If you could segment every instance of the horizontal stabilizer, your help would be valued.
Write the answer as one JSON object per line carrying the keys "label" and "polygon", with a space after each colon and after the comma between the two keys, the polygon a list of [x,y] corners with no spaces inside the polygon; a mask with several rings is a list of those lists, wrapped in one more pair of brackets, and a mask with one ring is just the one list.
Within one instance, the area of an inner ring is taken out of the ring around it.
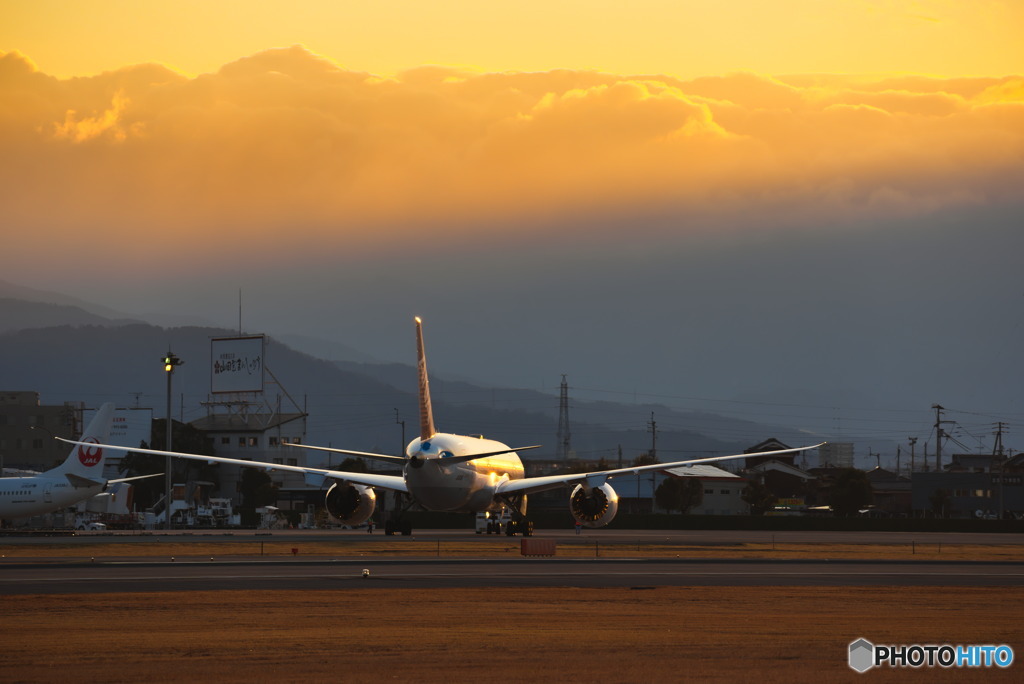
{"label": "horizontal stabilizer", "polygon": [[94,480],[70,473],[65,473],[65,476],[70,483],[75,488],[81,488],[102,487],[105,483],[102,481],[98,481]]}

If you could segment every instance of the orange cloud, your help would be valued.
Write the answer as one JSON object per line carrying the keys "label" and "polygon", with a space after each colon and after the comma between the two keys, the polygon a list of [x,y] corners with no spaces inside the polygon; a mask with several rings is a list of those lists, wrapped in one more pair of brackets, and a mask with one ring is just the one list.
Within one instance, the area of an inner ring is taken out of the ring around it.
{"label": "orange cloud", "polygon": [[163,235],[212,244],[214,249],[247,253],[304,240],[320,249],[348,249],[410,234],[427,223],[438,231],[483,230],[517,217],[523,227],[537,218],[642,209],[719,215],[730,222],[818,222],[882,212],[929,212],[948,205],[1014,201],[1024,178],[1024,82],[1021,78],[940,80],[915,78],[874,80],[821,76],[778,78],[749,74],[684,81],[662,76],[633,77],[570,71],[482,75],[444,68],[415,69],[388,80],[341,68],[298,47],[263,52],[192,79],[156,65],[141,65],[86,78],[60,80],[44,75],[20,53],[0,54],[0,150],[4,157],[0,198],[8,224],[28,247],[27,229],[42,230],[66,245],[89,247],[94,229],[140,254],[151,253]]}

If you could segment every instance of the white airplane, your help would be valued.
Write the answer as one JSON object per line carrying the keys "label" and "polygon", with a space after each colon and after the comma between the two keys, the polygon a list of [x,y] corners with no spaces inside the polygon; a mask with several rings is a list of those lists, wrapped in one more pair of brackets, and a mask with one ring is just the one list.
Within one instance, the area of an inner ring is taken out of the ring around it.
{"label": "white airplane", "polygon": [[[422,321],[416,317],[420,421],[420,436],[408,444],[405,457],[307,445],[287,445],[387,462],[402,466],[402,476],[351,472],[155,450],[132,449],[137,452],[258,468],[268,471],[280,470],[302,473],[308,485],[321,487],[328,480],[334,481],[327,491],[325,501],[328,512],[341,523],[353,526],[363,523],[373,514],[376,503],[375,487],[408,495],[411,502],[429,511],[477,513],[498,513],[507,507],[512,513],[512,530],[530,534],[533,527],[526,521],[527,495],[547,490],[572,487],[569,504],[572,515],[583,526],[595,528],[610,523],[618,511],[618,496],[609,481],[616,477],[689,465],[746,457],[750,454],[739,454],[575,474],[527,477],[517,452],[538,447],[530,446],[513,448],[499,442],[478,437],[436,432],[434,424],[422,332]],[[409,523],[387,523],[386,533],[411,534]],[[762,453],[758,456],[816,449],[819,445]]]}
{"label": "white airplane", "polygon": [[102,474],[106,457],[112,452],[125,451],[124,447],[110,446],[103,443],[108,441],[111,422],[114,412],[114,404],[106,403],[97,412],[69,455],[61,465],[48,471],[28,476],[0,478],[0,519],[14,519],[44,514],[65,508],[104,492],[110,484],[139,479],[138,477],[110,480],[104,480]]}

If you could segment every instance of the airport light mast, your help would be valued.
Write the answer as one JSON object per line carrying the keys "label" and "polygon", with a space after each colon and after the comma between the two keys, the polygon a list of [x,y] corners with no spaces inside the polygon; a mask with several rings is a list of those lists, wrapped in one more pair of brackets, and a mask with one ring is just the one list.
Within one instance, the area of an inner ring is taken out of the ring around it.
{"label": "airport light mast", "polygon": [[[172,450],[172,419],[171,412],[172,390],[172,378],[175,367],[182,365],[185,362],[172,353],[169,348],[167,353],[163,358],[164,369],[167,379],[167,408],[165,432],[166,430],[165,448],[168,452]],[[166,459],[165,482],[165,529],[171,530],[171,517],[170,513],[172,479],[171,474],[171,456],[167,455]]]}

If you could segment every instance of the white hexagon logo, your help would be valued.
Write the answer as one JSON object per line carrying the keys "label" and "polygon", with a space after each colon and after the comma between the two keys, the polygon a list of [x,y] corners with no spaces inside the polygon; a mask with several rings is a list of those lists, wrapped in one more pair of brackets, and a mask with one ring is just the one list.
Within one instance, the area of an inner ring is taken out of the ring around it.
{"label": "white hexagon logo", "polygon": [[874,645],[866,640],[862,638],[849,644],[849,667],[860,673],[865,672],[873,666],[874,652]]}

